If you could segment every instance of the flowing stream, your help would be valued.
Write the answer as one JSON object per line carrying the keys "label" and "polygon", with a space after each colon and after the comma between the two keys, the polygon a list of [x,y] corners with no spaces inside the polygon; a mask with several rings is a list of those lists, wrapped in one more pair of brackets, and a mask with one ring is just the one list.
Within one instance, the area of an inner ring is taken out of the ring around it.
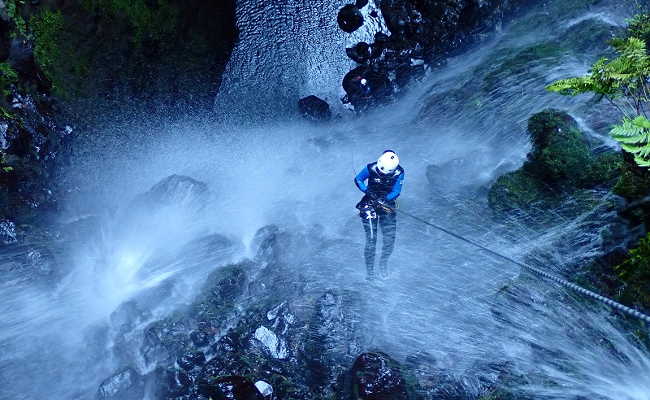
{"label": "flowing stream", "polygon": [[[265,124],[216,124],[209,118],[180,119],[161,125],[154,120],[118,122],[105,129],[105,138],[75,159],[68,176],[78,189],[70,194],[61,222],[78,224],[92,221],[92,233],[63,245],[59,259],[65,261],[65,274],[54,284],[16,274],[0,284],[0,399],[85,399],[93,397],[98,385],[120,363],[111,352],[112,332],[100,329],[120,305],[142,293],[152,293],[150,321],[190,302],[211,269],[251,256],[250,242],[258,228],[273,223],[293,231],[307,231],[317,226],[327,240],[292,267],[314,286],[355,291],[365,300],[358,311],[368,344],[399,359],[420,351],[432,354],[447,371],[462,374],[477,360],[508,362],[517,372],[531,378],[517,390],[548,399],[650,400],[650,356],[603,307],[576,299],[554,285],[521,274],[520,270],[401,215],[398,224],[397,248],[390,262],[391,278],[374,284],[366,283],[362,253],[364,234],[354,208],[360,196],[351,180],[359,169],[389,147],[399,152],[407,177],[400,205],[403,210],[431,220],[509,256],[570,278],[567,267],[598,257],[600,234],[616,216],[600,203],[589,212],[567,217],[558,209],[558,225],[541,233],[519,220],[506,225],[492,221],[483,188],[500,173],[518,168],[529,148],[524,125],[531,114],[548,107],[568,109],[595,140],[609,146],[592,114],[588,97],[565,98],[544,92],[544,86],[556,78],[582,72],[607,48],[596,44],[576,56],[568,49],[528,59],[522,68],[502,71],[502,61],[532,46],[560,40],[582,26],[620,28],[631,11],[614,0],[568,9],[557,0],[518,19],[489,40],[449,60],[447,65],[431,72],[394,103],[357,117],[347,112],[327,125],[308,124],[279,111],[272,122],[263,109]],[[210,191],[203,208],[184,198],[158,209],[135,207],[130,200],[172,174],[185,175],[206,183]],[[216,104],[246,114],[258,101],[247,103],[246,91],[232,89],[252,75],[231,65],[223,85],[234,85]],[[212,234],[224,235],[234,244],[221,253],[196,251],[169,262],[167,256],[181,253],[188,242]],[[315,81],[304,76],[323,72],[308,66],[300,72],[301,80],[283,81],[278,103],[311,88]],[[482,93],[469,89],[451,101],[452,92],[490,75],[499,83]],[[2,254],[2,268],[9,269],[32,248],[24,245]],[[264,67],[279,77],[284,70],[273,70],[276,61],[299,50],[274,54],[272,45]],[[232,64],[252,57],[242,45],[234,53]],[[261,87],[265,97],[274,87],[263,87],[266,73],[248,87]],[[321,54],[344,54],[344,47],[326,46]],[[296,43],[302,31],[288,30],[286,42]],[[297,66],[286,60],[277,68],[291,69]],[[336,93],[338,88],[321,88],[321,93]],[[611,195],[605,192],[598,194],[605,204]],[[440,167],[426,177],[430,164]],[[332,68],[344,71],[347,61]],[[280,16],[292,13],[274,8]]]}

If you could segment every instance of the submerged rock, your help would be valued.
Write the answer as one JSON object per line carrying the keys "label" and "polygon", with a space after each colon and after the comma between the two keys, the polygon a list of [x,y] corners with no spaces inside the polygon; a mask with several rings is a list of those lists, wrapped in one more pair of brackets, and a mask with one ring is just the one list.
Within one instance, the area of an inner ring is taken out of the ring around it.
{"label": "submerged rock", "polygon": [[317,121],[326,121],[330,119],[332,115],[329,104],[324,100],[317,97],[317,96],[312,95],[307,97],[300,99],[298,103],[300,113],[305,117],[312,120]]}
{"label": "submerged rock", "polygon": [[134,370],[129,368],[117,373],[104,381],[99,387],[97,395],[98,400],[141,400],[144,396],[144,379]]}

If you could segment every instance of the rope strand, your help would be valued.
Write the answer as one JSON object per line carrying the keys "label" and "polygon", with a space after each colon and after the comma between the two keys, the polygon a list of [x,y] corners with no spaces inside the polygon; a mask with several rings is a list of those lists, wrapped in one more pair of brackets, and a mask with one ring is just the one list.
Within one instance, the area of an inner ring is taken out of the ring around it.
{"label": "rope strand", "polygon": [[493,256],[511,263],[531,272],[536,275],[542,277],[574,291],[584,296],[594,299],[615,309],[650,324],[650,316],[647,315],[637,310],[619,303],[611,299],[593,292],[559,277],[523,263],[515,260],[513,258],[506,256],[442,227],[399,209],[394,209],[384,205],[383,207],[390,209],[394,212],[402,214],[442,232],[470,245],[478,248],[488,253]]}

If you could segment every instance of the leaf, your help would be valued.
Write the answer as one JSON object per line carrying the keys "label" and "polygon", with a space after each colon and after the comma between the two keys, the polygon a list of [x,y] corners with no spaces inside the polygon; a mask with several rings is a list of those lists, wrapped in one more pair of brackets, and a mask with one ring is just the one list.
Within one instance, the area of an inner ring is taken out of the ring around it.
{"label": "leaf", "polygon": [[2,169],[5,173],[9,173],[15,170],[14,169],[14,168],[10,166],[6,166],[8,167],[3,167]]}

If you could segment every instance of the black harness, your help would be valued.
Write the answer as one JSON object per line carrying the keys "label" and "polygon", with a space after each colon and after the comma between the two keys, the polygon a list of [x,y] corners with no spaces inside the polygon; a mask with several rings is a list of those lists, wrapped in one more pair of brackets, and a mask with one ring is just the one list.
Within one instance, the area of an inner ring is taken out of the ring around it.
{"label": "black harness", "polygon": [[383,174],[378,171],[377,164],[376,162],[370,164],[367,166],[369,173],[367,194],[380,198],[384,197],[392,191],[398,179],[404,172],[403,168],[400,166],[391,174]]}

